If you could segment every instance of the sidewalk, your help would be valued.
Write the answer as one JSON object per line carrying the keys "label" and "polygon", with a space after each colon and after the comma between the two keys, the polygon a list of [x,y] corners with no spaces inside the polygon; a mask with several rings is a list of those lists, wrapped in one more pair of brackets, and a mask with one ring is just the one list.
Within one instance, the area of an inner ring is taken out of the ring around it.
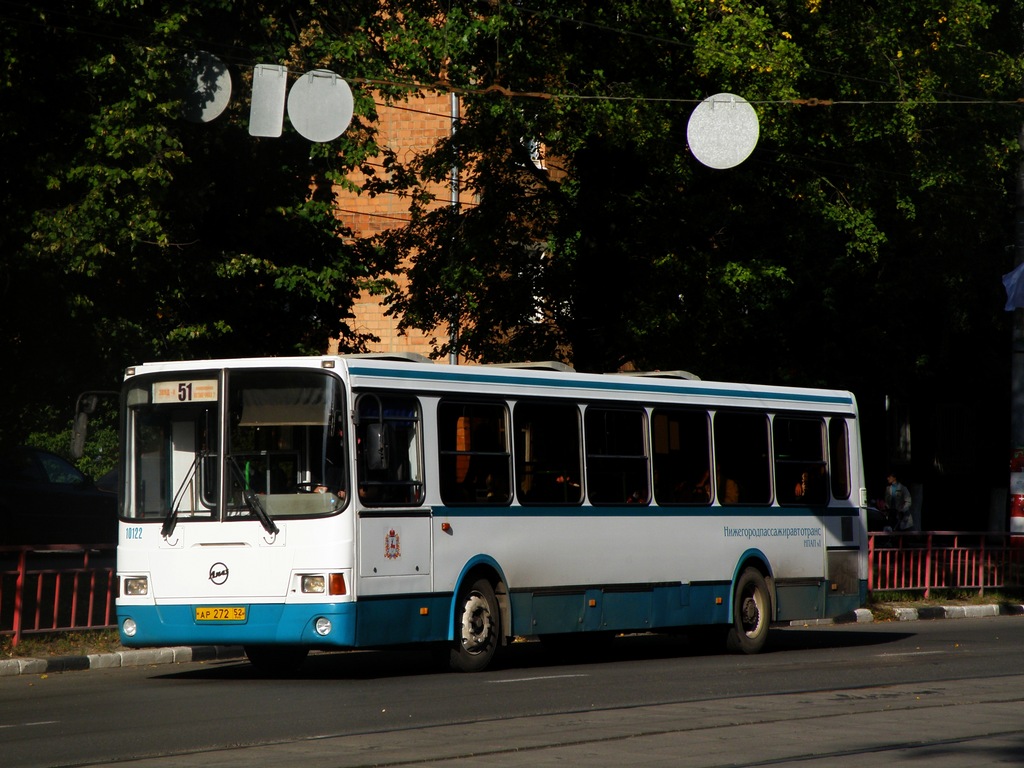
{"label": "sidewalk", "polygon": [[[0,660],[0,677],[28,674],[39,674],[177,663],[229,660],[245,658],[242,646],[205,646],[191,647],[183,646],[123,651],[75,656],[60,656],[45,658],[14,658]],[[892,621],[907,621],[993,617],[1003,615],[1024,615],[1024,605],[1012,604],[987,604],[938,606],[924,605],[913,607],[881,604],[875,607],[877,613],[892,613]],[[837,618],[793,621],[788,624],[792,627],[838,624],[883,622],[870,609],[862,608]]]}

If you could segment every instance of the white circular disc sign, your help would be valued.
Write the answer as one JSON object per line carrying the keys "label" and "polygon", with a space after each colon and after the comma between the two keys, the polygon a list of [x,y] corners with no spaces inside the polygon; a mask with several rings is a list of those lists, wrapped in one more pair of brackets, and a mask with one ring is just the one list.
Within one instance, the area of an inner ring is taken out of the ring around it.
{"label": "white circular disc sign", "polygon": [[189,86],[183,96],[183,117],[190,122],[207,123],[217,118],[228,106],[232,90],[231,77],[226,65],[216,56],[205,51],[199,51],[185,56],[184,61],[188,71]]}
{"label": "white circular disc sign", "polygon": [[328,70],[313,70],[302,75],[289,91],[287,106],[289,118],[296,131],[305,138],[314,142],[329,142],[341,135],[351,122],[354,106],[352,93],[347,83],[335,73]]}
{"label": "white circular disc sign", "polygon": [[698,161],[711,168],[718,169],[732,168],[741,163],[750,155],[757,143],[759,134],[758,118],[752,106],[744,98],[728,93],[720,93],[706,99],[696,107],[690,117],[687,128],[687,141],[691,151]]}

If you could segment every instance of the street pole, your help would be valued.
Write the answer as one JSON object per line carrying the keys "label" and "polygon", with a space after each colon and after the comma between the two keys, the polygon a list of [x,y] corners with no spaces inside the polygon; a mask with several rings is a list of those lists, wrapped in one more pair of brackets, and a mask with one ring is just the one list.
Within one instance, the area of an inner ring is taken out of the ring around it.
{"label": "street pole", "polygon": [[[451,365],[458,365],[459,321],[459,302],[457,296],[453,300],[453,309],[450,321],[450,350],[449,361]],[[450,203],[454,215],[459,206],[459,170],[458,163],[453,160],[450,175]],[[450,113],[451,117],[450,130],[450,137],[453,139],[457,130],[460,114],[458,96],[453,91],[450,95]],[[455,148],[453,142],[452,150],[454,156]]]}

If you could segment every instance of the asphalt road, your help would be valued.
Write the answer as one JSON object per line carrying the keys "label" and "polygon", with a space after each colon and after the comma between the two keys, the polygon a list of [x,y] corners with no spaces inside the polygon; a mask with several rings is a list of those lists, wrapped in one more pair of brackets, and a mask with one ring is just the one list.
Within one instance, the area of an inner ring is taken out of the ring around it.
{"label": "asphalt road", "polygon": [[592,659],[558,660],[534,642],[512,647],[497,668],[473,676],[439,672],[426,652],[324,654],[311,657],[299,675],[288,679],[262,679],[244,660],[179,664],[0,678],[0,764],[7,766],[121,765],[226,768],[237,766],[545,766],[552,765],[641,766],[835,766],[885,765],[973,766],[1024,763],[1024,617],[994,618],[777,629],[766,652],[752,657],[700,652],[677,639],[656,637],[622,638]]}

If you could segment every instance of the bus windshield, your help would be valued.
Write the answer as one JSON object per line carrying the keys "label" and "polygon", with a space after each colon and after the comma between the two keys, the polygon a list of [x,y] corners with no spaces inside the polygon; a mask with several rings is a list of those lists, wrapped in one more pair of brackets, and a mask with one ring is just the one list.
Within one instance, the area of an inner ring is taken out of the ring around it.
{"label": "bus windshield", "polygon": [[270,532],[277,532],[274,520],[283,516],[314,516],[334,513],[343,507],[348,491],[343,394],[335,378],[320,371],[273,370],[206,372],[171,379],[157,375],[131,380],[126,389],[124,511],[129,518],[164,522],[164,535],[169,535],[180,521],[256,519]]}

